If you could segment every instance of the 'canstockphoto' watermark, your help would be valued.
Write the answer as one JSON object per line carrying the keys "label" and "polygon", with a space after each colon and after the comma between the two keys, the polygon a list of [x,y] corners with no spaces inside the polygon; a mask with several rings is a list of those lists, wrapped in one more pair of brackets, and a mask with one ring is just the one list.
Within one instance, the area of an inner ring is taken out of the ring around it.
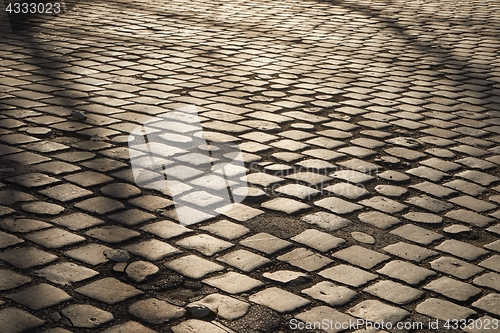
{"label": "'canstockphoto' watermark", "polygon": [[230,137],[216,133],[203,131],[196,107],[191,105],[177,110],[170,111],[155,117],[134,129],[130,134],[128,140],[129,152],[134,179],[137,185],[143,188],[154,189],[172,197],[175,205],[175,216],[181,225],[188,225],[201,222],[231,209],[246,197],[248,191],[246,177],[246,172],[241,151],[236,143],[232,142]]}

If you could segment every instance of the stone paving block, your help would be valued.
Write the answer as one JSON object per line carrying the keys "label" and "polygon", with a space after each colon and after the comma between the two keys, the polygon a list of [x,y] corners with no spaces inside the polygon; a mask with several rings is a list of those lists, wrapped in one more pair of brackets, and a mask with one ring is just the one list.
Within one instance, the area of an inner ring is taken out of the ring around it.
{"label": "stone paving block", "polygon": [[118,280],[114,278],[108,277],[110,278],[104,278],[83,286],[79,288],[75,289],[75,291],[88,297],[98,300],[107,304],[113,304],[121,302],[125,300],[142,294],[143,292],[137,289],[130,285],[123,283]]}
{"label": "stone paving block", "polygon": [[248,311],[251,305],[231,297],[219,294],[212,294],[207,296],[202,299],[189,304],[188,303],[188,307],[193,306],[203,306],[214,310],[217,314],[219,316],[227,320],[235,320],[245,315]]}
{"label": "stone paving block", "polygon": [[28,331],[42,325],[45,321],[39,318],[32,315],[26,311],[18,308],[12,307],[7,307],[7,308],[0,310],[0,325],[6,333],[19,333]]}
{"label": "stone paving block", "polygon": [[220,221],[216,222],[207,226],[201,227],[199,229],[205,230],[211,233],[226,239],[231,240],[239,238],[247,234],[250,230],[244,226],[225,220]]}
{"label": "stone paving block", "polygon": [[430,197],[426,195],[417,196],[411,197],[404,202],[435,213],[439,213],[449,209],[453,208],[453,205],[449,203]]}
{"label": "stone paving block", "polygon": [[319,194],[321,192],[317,190],[317,189],[299,184],[289,184],[282,186],[278,187],[275,191],[281,194],[282,194],[300,199],[310,198],[315,196]]}
{"label": "stone paving block", "polygon": [[410,221],[417,223],[436,225],[440,225],[443,221],[442,217],[439,216],[434,214],[421,212],[415,212],[411,211],[403,215],[404,218]]}
{"label": "stone paving block", "polygon": [[497,208],[497,205],[481,200],[475,198],[470,196],[462,196],[454,198],[447,200],[453,203],[464,207],[480,213],[483,212],[495,209]]}
{"label": "stone paving block", "polygon": [[155,261],[160,260],[168,256],[183,252],[169,244],[155,239],[145,241],[136,243],[127,246],[123,248],[133,254],[143,257],[148,260]]}
{"label": "stone paving block", "polygon": [[337,230],[351,224],[351,221],[347,219],[330,213],[322,212],[316,212],[318,213],[309,214],[301,218],[301,220],[307,223],[318,226],[324,229],[331,231]]}
{"label": "stone paving block", "polygon": [[342,196],[348,199],[355,200],[367,196],[369,193],[365,188],[358,186],[353,185],[349,183],[337,183],[330,186],[325,187],[324,190],[328,191],[335,194],[335,195]]}
{"label": "stone paving block", "polygon": [[104,197],[95,197],[93,198],[87,199],[79,202],[75,204],[75,208],[76,207],[90,213],[102,215],[110,213],[119,210],[126,208],[122,203],[115,200]]}
{"label": "stone paving block", "polygon": [[405,225],[391,231],[390,233],[394,234],[411,241],[424,245],[428,245],[437,240],[443,238],[443,236],[434,232],[421,227],[410,224]]}
{"label": "stone paving block", "polygon": [[430,257],[438,255],[438,252],[427,249],[416,245],[410,244],[403,242],[399,242],[397,243],[391,244],[383,248],[383,250],[389,253],[404,259],[416,262],[422,262]]}
{"label": "stone paving block", "polygon": [[258,304],[264,305],[280,313],[288,313],[296,310],[310,304],[310,301],[306,299],[279,288],[271,287],[250,296],[249,299],[251,301]]}
{"label": "stone paving block", "polygon": [[410,315],[410,313],[403,309],[387,305],[379,301],[373,300],[366,300],[347,310],[347,312],[355,317],[361,318],[368,321],[375,322],[389,322],[393,324],[401,321]]}
{"label": "stone paving block", "polygon": [[93,192],[72,184],[64,184],[51,187],[46,189],[39,192],[53,199],[63,202],[67,202],[72,201],[76,199],[84,198],[92,195]]}
{"label": "stone paving block", "polygon": [[382,178],[389,181],[398,183],[403,182],[410,180],[410,177],[406,174],[391,170],[388,170],[378,174],[378,177]]}
{"label": "stone paving block", "polygon": [[130,314],[148,323],[157,325],[159,324],[163,324],[169,321],[172,321],[183,316],[185,313],[185,309],[173,305],[161,300],[153,298],[149,298],[142,300],[138,301],[129,306],[128,311]]}
{"label": "stone paving block", "polygon": [[386,198],[381,196],[375,196],[371,198],[363,200],[358,203],[381,211],[385,213],[392,214],[399,212],[407,208],[407,206],[391,199]]}
{"label": "stone paving block", "polygon": [[457,209],[459,210],[454,210],[446,213],[445,217],[447,217],[455,220],[473,225],[479,227],[484,227],[493,222],[494,222],[494,219],[483,215],[478,214],[478,213],[462,209]]}
{"label": "stone paving block", "polygon": [[270,264],[271,262],[270,260],[264,257],[246,250],[241,249],[229,253],[218,258],[217,260],[228,264],[241,270],[246,272],[250,272],[264,265]]}
{"label": "stone paving block", "polygon": [[42,215],[50,215],[54,216],[59,214],[65,210],[66,209],[62,206],[50,203],[38,201],[36,202],[32,202],[26,203],[21,206],[21,209],[26,212]]}
{"label": "stone paving block", "polygon": [[391,227],[401,223],[401,222],[398,218],[376,211],[371,211],[369,212],[365,212],[358,215],[358,218],[361,222],[369,224],[382,229],[387,229]]}
{"label": "stone paving block", "polygon": [[4,180],[24,187],[31,188],[35,188],[39,187],[60,182],[60,180],[41,173],[30,173],[22,175],[9,178]]}
{"label": "stone paving block", "polygon": [[[109,333],[124,333],[128,332],[141,333],[155,333],[157,332],[137,322],[133,321],[128,321],[124,323],[114,326],[102,332]],[[59,332],[54,332],[54,333],[58,333]]]}
{"label": "stone paving block", "polygon": [[444,186],[449,187],[474,197],[478,196],[487,190],[485,187],[472,183],[459,179],[457,179],[443,184]]}
{"label": "stone paving block", "polygon": [[0,271],[0,290],[8,290],[16,288],[30,282],[31,278],[28,277],[17,273],[11,270],[3,269],[1,270]]}
{"label": "stone paving block", "polygon": [[187,255],[180,258],[170,261],[165,264],[166,267],[178,273],[186,276],[193,279],[199,279],[210,273],[216,272],[224,269],[224,267],[215,263],[209,261],[200,257],[193,255]]}
{"label": "stone paving block", "polygon": [[90,229],[84,233],[86,235],[95,238],[103,242],[110,243],[120,243],[131,239],[140,236],[140,233],[136,231],[117,226],[112,225],[110,226],[106,226],[98,228]]}
{"label": "stone paving block", "polygon": [[90,265],[98,265],[104,263],[108,261],[103,252],[112,248],[99,244],[91,243],[90,244],[74,249],[65,252],[64,254],[72,258],[86,263]]}
{"label": "stone paving block", "polygon": [[448,257],[440,257],[430,263],[432,269],[454,276],[460,279],[468,279],[484,271],[484,269],[456,258]]}
{"label": "stone paving block", "polygon": [[[472,306],[485,311],[494,315],[498,316],[500,312],[500,294],[496,293],[490,293],[478,300],[473,303]],[[490,321],[492,328],[496,327],[496,321]],[[486,321],[483,321],[485,325],[481,326],[486,329]]]}
{"label": "stone paving block", "polygon": [[436,273],[432,271],[418,266],[404,261],[398,260],[393,260],[377,271],[379,273],[391,277],[395,279],[400,280],[412,285],[418,285],[426,279],[431,276],[436,275]]}
{"label": "stone paving block", "polygon": [[29,240],[33,242],[43,246],[47,248],[60,248],[70,246],[85,241],[84,237],[74,234],[62,229],[56,228],[51,228],[35,232],[25,236]]}
{"label": "stone paving block", "polygon": [[73,298],[62,290],[51,285],[43,283],[41,283],[23,290],[13,294],[9,294],[5,297],[34,310],[39,310],[54,306],[63,302],[69,301]]}
{"label": "stone paving block", "polygon": [[0,231],[0,249],[1,249],[14,245],[19,244],[24,242],[24,240],[13,235]]}
{"label": "stone paving block", "polygon": [[358,296],[356,292],[348,288],[343,286],[339,286],[327,281],[322,281],[309,288],[302,290],[301,292],[315,299],[320,300],[332,306],[338,306],[343,305],[350,302]]}
{"label": "stone paving block", "polygon": [[467,243],[455,240],[446,240],[438,246],[435,247],[435,249],[441,251],[446,252],[458,257],[469,260],[473,261],[480,257],[484,256],[490,252],[480,248]]}
{"label": "stone paving block", "polygon": [[256,209],[239,203],[235,203],[215,210],[215,211],[237,221],[244,222],[264,213],[262,210]]}
{"label": "stone paving block", "polygon": [[435,298],[429,298],[417,305],[416,310],[419,313],[434,318],[446,321],[447,320],[459,320],[466,319],[472,315],[476,314],[476,311],[467,308],[462,306],[457,305],[451,302]]}
{"label": "stone paving block", "polygon": [[209,235],[201,234],[197,234],[199,235],[190,236],[182,239],[175,243],[178,245],[187,249],[195,250],[207,256],[211,256],[221,251],[223,251],[233,246],[233,244],[229,242],[219,239]]}
{"label": "stone paving block", "polygon": [[193,230],[174,222],[167,220],[163,220],[165,221],[161,221],[148,224],[140,228],[142,230],[154,234],[163,239],[168,239],[180,236],[189,233],[193,232]]}
{"label": "stone paving block", "polygon": [[149,262],[143,261],[136,261],[131,263],[126,267],[125,272],[128,279],[135,281],[133,282],[141,283],[150,279],[156,276],[159,272],[159,268],[155,265]]}
{"label": "stone paving block", "polygon": [[481,293],[481,289],[475,287],[467,283],[462,282],[448,277],[442,277],[432,281],[423,287],[424,289],[433,291],[442,295],[446,297],[460,302],[464,302],[475,296],[480,293]]}
{"label": "stone paving block", "polygon": [[336,214],[348,214],[363,208],[361,205],[356,204],[334,197],[328,197],[314,202],[315,205],[326,209]]}
{"label": "stone paving block", "polygon": [[72,174],[64,177],[64,179],[86,188],[96,185],[98,185],[109,182],[113,180],[113,178],[98,172],[90,171],[86,171],[78,173]]}
{"label": "stone paving block", "polygon": [[107,196],[117,199],[125,199],[136,196],[140,195],[141,193],[140,189],[132,185],[124,183],[114,183],[109,185],[108,185],[101,188],[101,193]]}
{"label": "stone paving block", "polygon": [[473,282],[474,284],[479,286],[486,287],[499,291],[500,291],[500,274],[492,272],[491,272],[480,276],[474,279]]}
{"label": "stone paving block", "polygon": [[20,153],[4,156],[3,159],[5,159],[22,164],[32,165],[44,162],[47,162],[51,160],[49,157],[42,156],[42,155],[29,152],[20,152]]}
{"label": "stone paving block", "polygon": [[194,319],[190,319],[177,325],[172,327],[172,331],[175,333],[184,333],[199,332],[222,333],[237,333],[230,329],[215,321],[213,322],[207,322],[202,320]]}
{"label": "stone paving block", "polygon": [[423,182],[415,185],[411,185],[408,187],[416,189],[427,194],[429,194],[439,198],[445,198],[451,196],[451,195],[456,193],[457,192],[453,190],[440,185],[435,184],[431,182],[425,181]]}
{"label": "stone paving block", "polygon": [[55,261],[58,257],[52,254],[36,248],[28,246],[29,247],[23,247],[10,249],[0,252],[0,259],[4,261],[9,263],[14,266],[21,269],[28,269],[36,266],[40,266]]}
{"label": "stone paving block", "polygon": [[331,280],[355,287],[359,287],[369,282],[378,278],[377,275],[368,272],[358,268],[342,264],[324,270],[318,273],[322,276]]}
{"label": "stone paving block", "polygon": [[78,304],[73,304],[61,310],[61,314],[70,321],[73,326],[79,328],[94,328],[99,327],[115,319],[111,313],[90,305]]}
{"label": "stone paving block", "polygon": [[50,220],[57,224],[65,227],[71,230],[80,230],[99,225],[104,224],[104,221],[86,214],[82,213],[74,213],[66,215]]}
{"label": "stone paving block", "polygon": [[298,267],[309,272],[317,270],[333,262],[332,260],[324,256],[315,253],[307,249],[303,248],[297,248],[276,258],[279,260],[286,262],[293,266]]}
{"label": "stone paving block", "polygon": [[333,254],[334,257],[348,262],[351,264],[359,266],[366,269],[370,269],[384,261],[388,260],[390,257],[381,253],[368,249],[358,245],[354,245],[350,247],[339,251],[338,251]]}
{"label": "stone paving block", "polygon": [[286,179],[293,181],[295,181],[297,184],[301,182],[311,186],[315,188],[319,188],[323,186],[323,184],[324,184],[331,181],[331,178],[325,175],[323,175],[313,172],[298,172],[293,174],[285,176]]}
{"label": "stone paving block", "polygon": [[229,272],[221,275],[216,276],[203,280],[203,282],[211,286],[222,290],[229,293],[234,294],[243,293],[259,287],[264,286],[264,284],[260,281],[239,273],[233,272]]}
{"label": "stone paving block", "polygon": [[265,253],[269,255],[273,254],[286,248],[292,245],[291,243],[285,240],[279,238],[267,233],[259,233],[252,236],[246,238],[240,242],[240,244],[254,249]]}
{"label": "stone paving block", "polygon": [[[307,311],[298,314],[294,317],[306,323],[304,326],[306,329],[310,329],[319,328],[318,325],[313,323],[324,323],[323,320],[328,318],[328,325],[321,325],[322,331],[330,333],[335,333],[343,331],[342,324],[343,324],[345,328],[347,324],[351,322],[355,322],[354,318],[348,315],[338,311],[330,307],[324,306],[319,306]],[[292,329],[300,326],[296,323],[290,322],[290,325]],[[315,325],[317,327],[309,327]]]}
{"label": "stone paving block", "polygon": [[312,208],[308,205],[303,203],[292,199],[279,197],[274,199],[273,199],[262,204],[261,203],[261,207],[272,210],[280,211],[290,215],[293,214],[297,214],[302,211]]}
{"label": "stone paving block", "polygon": [[291,238],[291,240],[295,241],[313,248],[319,251],[324,252],[336,248],[341,245],[345,243],[345,240],[317,230],[315,229],[307,229],[301,233]]}
{"label": "stone paving block", "polygon": [[112,215],[108,215],[108,218],[121,224],[127,226],[132,226],[150,221],[156,219],[156,216],[152,214],[136,209],[130,209]]}
{"label": "stone paving block", "polygon": [[363,289],[363,291],[369,293],[382,299],[396,304],[401,305],[407,304],[413,302],[424,294],[424,293],[414,288],[403,285],[402,284],[387,280],[383,280],[375,283],[366,288]]}

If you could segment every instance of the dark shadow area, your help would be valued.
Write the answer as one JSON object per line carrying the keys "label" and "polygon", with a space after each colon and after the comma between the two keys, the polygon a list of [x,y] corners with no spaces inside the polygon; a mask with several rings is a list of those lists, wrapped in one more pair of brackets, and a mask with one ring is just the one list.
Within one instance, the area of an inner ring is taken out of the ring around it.
{"label": "dark shadow area", "polygon": [[25,0],[19,1],[3,0],[4,2],[11,27],[14,33],[24,30],[32,28],[49,21],[60,15],[62,15],[72,10],[79,0]]}

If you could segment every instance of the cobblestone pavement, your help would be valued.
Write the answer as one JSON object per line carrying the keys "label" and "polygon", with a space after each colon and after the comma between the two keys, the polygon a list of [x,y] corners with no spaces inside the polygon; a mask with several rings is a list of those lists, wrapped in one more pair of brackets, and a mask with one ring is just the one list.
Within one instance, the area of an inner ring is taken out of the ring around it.
{"label": "cobblestone pavement", "polygon": [[[134,332],[298,332],[306,323],[321,322],[325,332],[500,332],[500,209],[500,3],[496,1],[334,1],[290,0],[270,1],[146,0],[86,1],[69,4],[62,15],[13,16],[14,35],[3,31],[0,46],[0,325],[1,333]],[[241,148],[250,190],[232,191],[233,204],[206,212],[223,199],[206,191],[191,191],[203,181],[214,188],[221,183],[203,177],[217,177],[205,147],[171,152],[169,175],[179,179],[166,188],[138,182],[130,160],[147,159],[148,148],[128,147],[129,134],[151,119],[168,119],[143,128],[180,147],[196,137],[171,124],[180,113],[165,114],[187,106],[196,107],[206,137],[215,147],[224,145]],[[358,320],[386,323],[383,331],[340,325]],[[396,328],[398,322],[424,328]]]}

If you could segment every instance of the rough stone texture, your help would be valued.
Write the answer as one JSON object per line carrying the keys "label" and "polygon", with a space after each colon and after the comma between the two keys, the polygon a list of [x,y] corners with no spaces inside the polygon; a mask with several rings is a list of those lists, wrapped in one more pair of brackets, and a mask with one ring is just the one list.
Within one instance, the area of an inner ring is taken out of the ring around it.
{"label": "rough stone texture", "polygon": [[465,319],[472,315],[476,313],[476,311],[455,304],[451,302],[435,298],[430,298],[417,305],[416,310],[419,313],[429,316],[433,318],[444,320],[451,320],[455,319],[458,320]]}
{"label": "rough stone texture", "polygon": [[14,333],[18,333],[28,331],[42,325],[45,322],[39,318],[32,315],[24,310],[13,307],[9,307],[4,309],[0,310],[0,325],[5,332]]}
{"label": "rough stone texture", "polygon": [[287,291],[275,287],[271,287],[252,295],[249,298],[249,300],[256,303],[264,305],[280,313],[288,313],[305,306],[311,302],[306,299],[301,297],[293,294]]}
{"label": "rough stone texture", "polygon": [[185,310],[182,308],[154,298],[150,298],[141,300],[130,305],[127,311],[132,315],[151,324],[162,324],[169,321],[177,319],[185,314]]}
{"label": "rough stone texture", "polygon": [[16,293],[7,295],[6,297],[31,309],[36,310],[44,309],[72,299],[67,293],[60,289],[48,284],[42,283],[28,288]]}
{"label": "rough stone texture", "polygon": [[94,328],[99,327],[113,320],[114,318],[112,314],[90,305],[74,304],[76,305],[71,305],[61,310],[61,314],[70,321],[70,322],[74,327],[83,328]]}
{"label": "rough stone texture", "polygon": [[142,294],[143,292],[137,289],[130,285],[121,282],[113,278],[105,278],[91,283],[79,288],[74,290],[79,293],[92,298],[98,300],[107,304],[113,304],[124,301],[126,299]]}
{"label": "rough stone texture", "polygon": [[339,286],[327,281],[323,281],[318,283],[312,287],[307,289],[302,290],[301,292],[315,299],[320,300],[332,306],[339,306],[348,303],[354,299],[358,294],[354,291],[348,288],[343,286]]}
{"label": "rough stone texture", "polygon": [[242,274],[234,272],[228,272],[228,273],[203,280],[203,282],[209,285],[220,289],[224,291],[229,293],[234,294],[245,292],[264,285],[263,283],[258,280],[252,278]]}
{"label": "rough stone texture", "polygon": [[402,320],[411,314],[408,311],[395,307],[387,305],[379,301],[373,300],[368,300],[362,302],[351,308],[347,312],[352,315],[359,318],[370,321],[375,322],[379,322],[384,321],[394,324]]}

